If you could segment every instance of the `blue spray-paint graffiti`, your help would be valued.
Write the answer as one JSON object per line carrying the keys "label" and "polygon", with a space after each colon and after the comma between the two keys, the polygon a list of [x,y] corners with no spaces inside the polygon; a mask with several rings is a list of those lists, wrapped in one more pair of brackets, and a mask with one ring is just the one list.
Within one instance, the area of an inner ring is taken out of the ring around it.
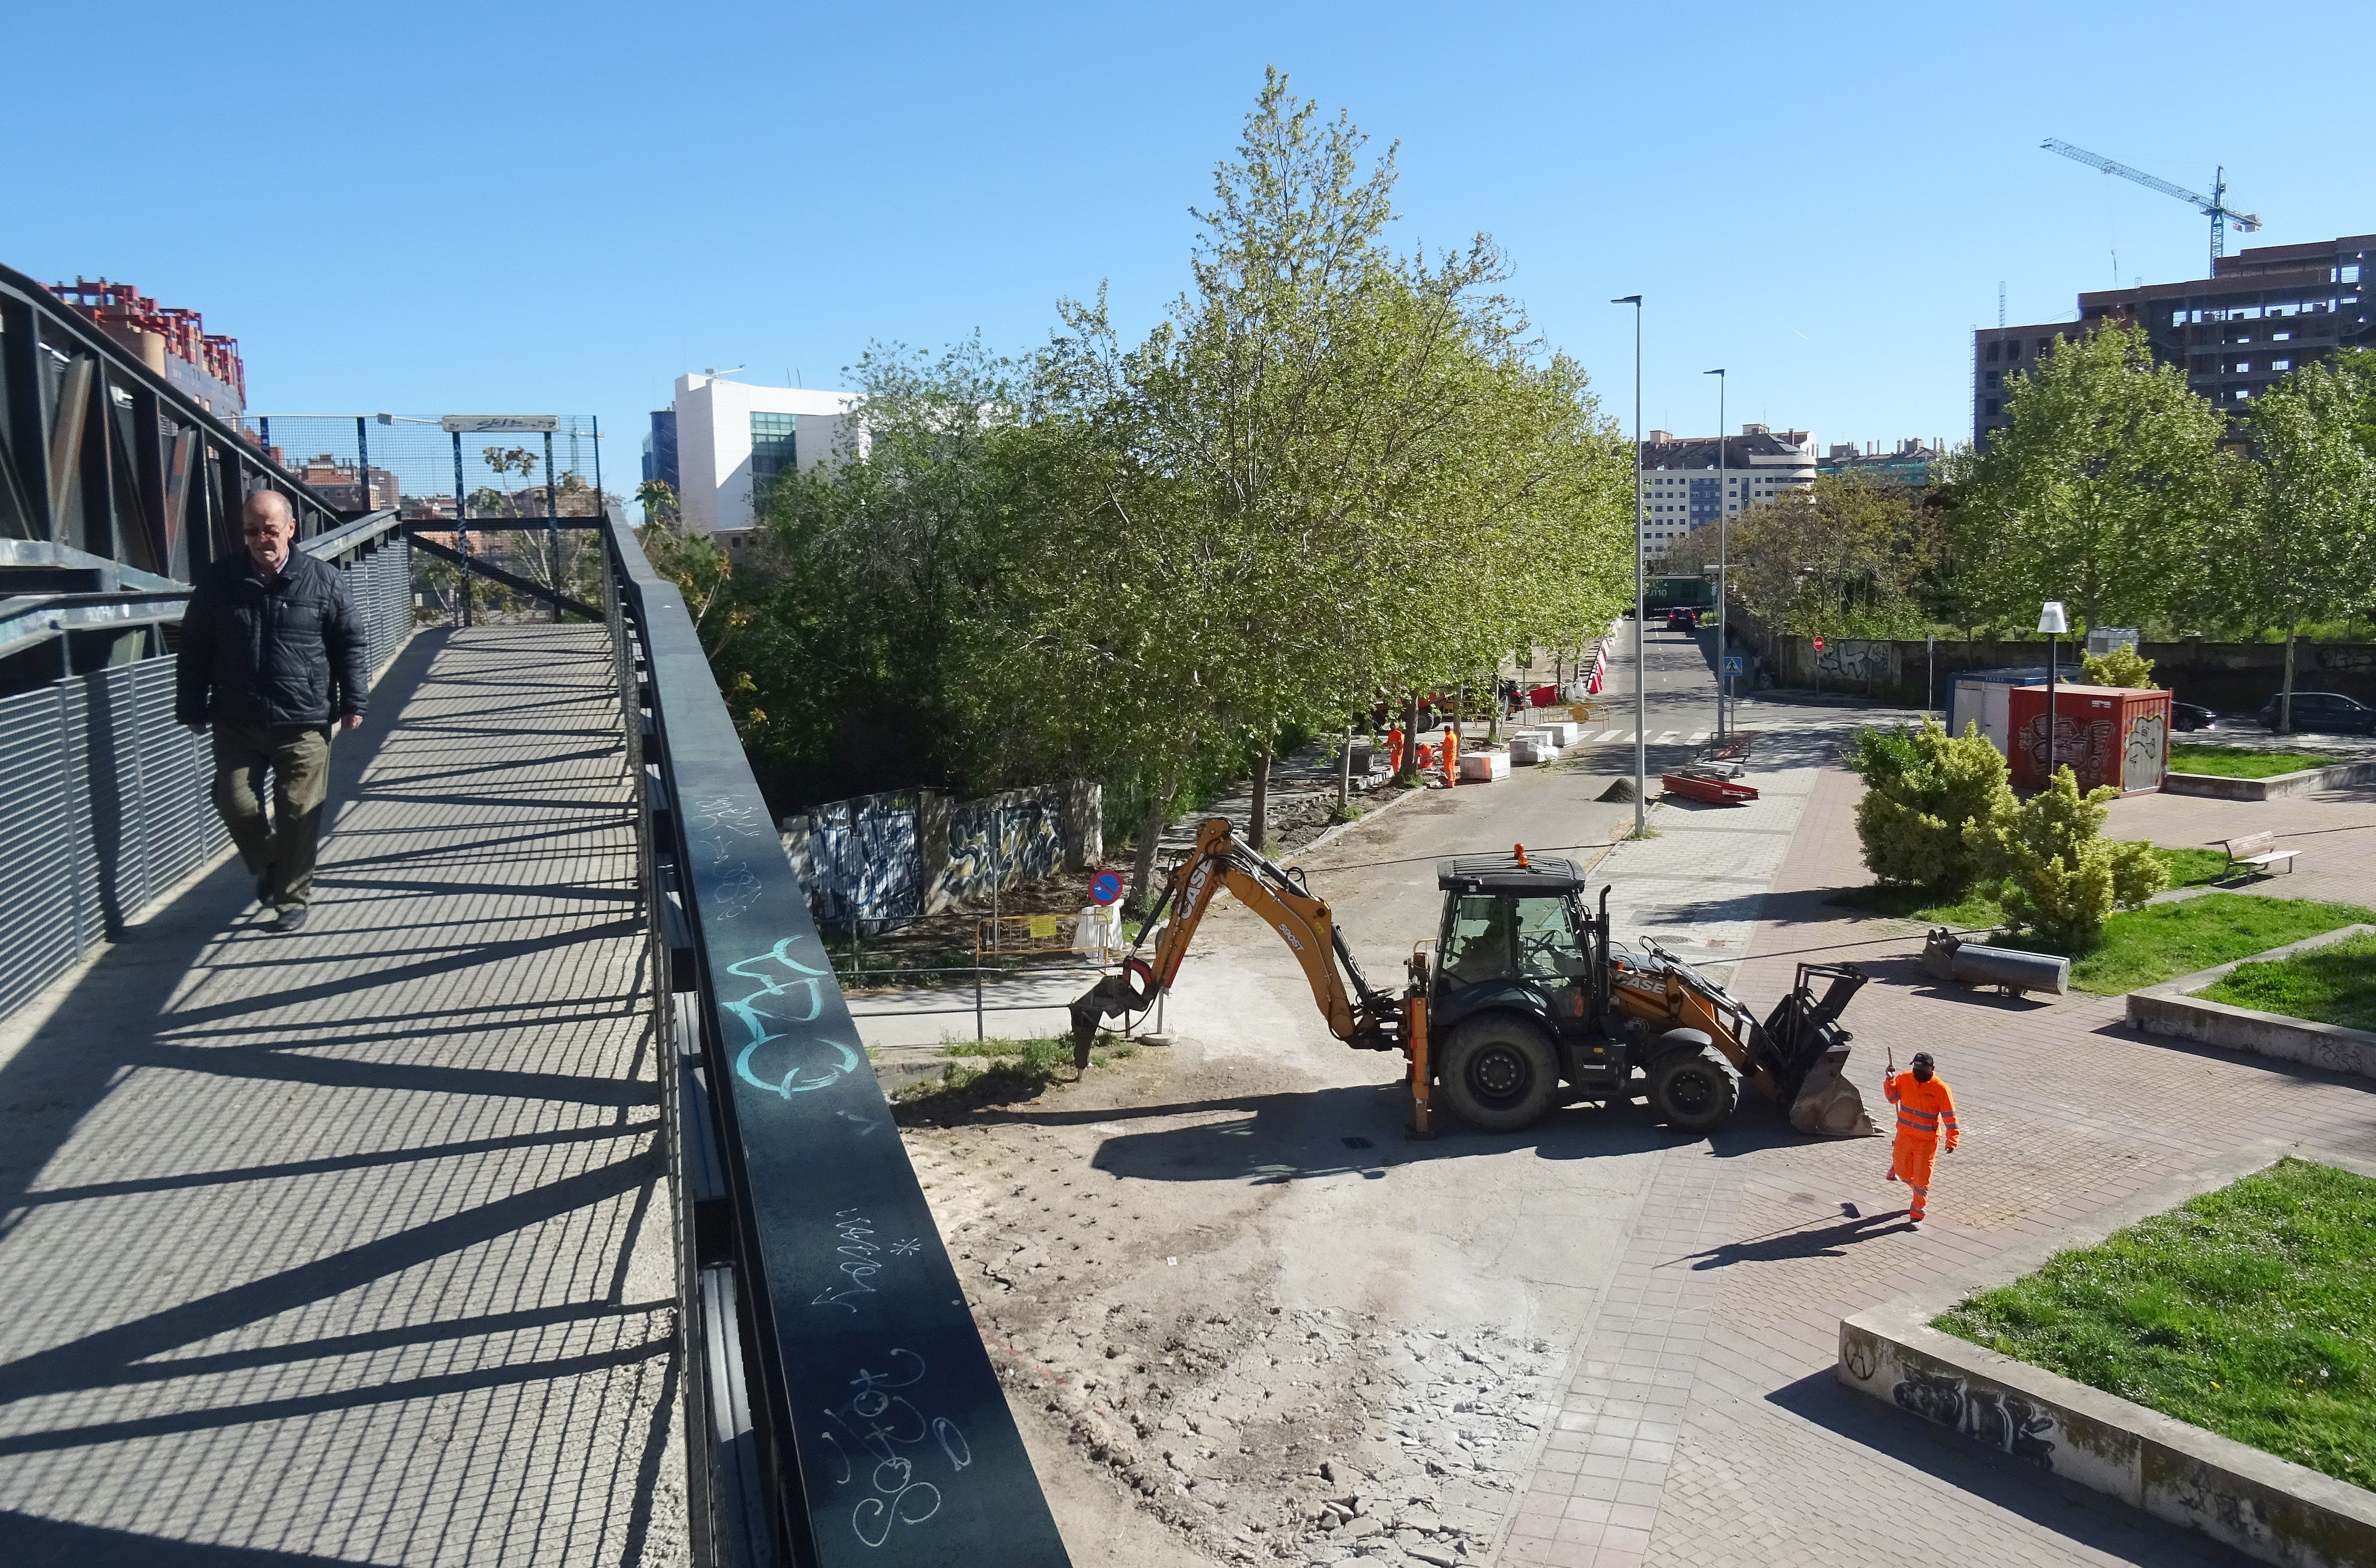
{"label": "blue spray-paint graffiti", "polygon": [[[792,1064],[778,1081],[761,1077],[752,1068],[753,1060],[762,1046],[792,1038],[771,1028],[771,1024],[807,1024],[822,1015],[824,995],[820,981],[830,977],[830,968],[811,967],[791,956],[788,949],[802,937],[795,936],[780,940],[768,951],[727,966],[726,973],[756,982],[759,988],[738,999],[719,1001],[722,1011],[741,1023],[748,1034],[735,1058],[736,1075],[754,1087],[778,1093],[789,1099],[792,1094],[826,1088],[864,1064],[864,1054],[851,1043],[820,1038],[809,1041],[827,1055],[826,1061]],[[805,991],[805,1011],[772,1012],[776,998],[795,998]],[[788,977],[763,972],[771,964],[790,972],[789,983],[778,983]]]}

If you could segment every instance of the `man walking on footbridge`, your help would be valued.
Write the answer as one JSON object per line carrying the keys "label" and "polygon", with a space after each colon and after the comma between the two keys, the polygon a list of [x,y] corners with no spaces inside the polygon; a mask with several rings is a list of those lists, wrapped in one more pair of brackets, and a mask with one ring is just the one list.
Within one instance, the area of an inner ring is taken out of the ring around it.
{"label": "man walking on footbridge", "polygon": [[1924,1218],[1933,1167],[1942,1132],[1947,1153],[1955,1150],[1960,1135],[1952,1094],[1946,1083],[1936,1075],[1933,1059],[1929,1052],[1919,1052],[1912,1058],[1910,1071],[1899,1075],[1892,1068],[1883,1086],[1887,1099],[1897,1106],[1897,1123],[1888,1180],[1907,1183],[1911,1194],[1909,1221],[1919,1224]]}

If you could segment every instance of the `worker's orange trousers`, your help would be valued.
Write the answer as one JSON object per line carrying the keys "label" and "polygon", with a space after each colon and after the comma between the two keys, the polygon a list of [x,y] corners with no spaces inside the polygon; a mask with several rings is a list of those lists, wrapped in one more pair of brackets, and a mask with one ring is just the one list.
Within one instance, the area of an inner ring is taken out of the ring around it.
{"label": "worker's orange trousers", "polygon": [[1937,1138],[1919,1138],[1902,1133],[1896,1136],[1893,1148],[1892,1173],[1910,1188],[1910,1218],[1918,1220],[1924,1217],[1931,1176],[1939,1147]]}

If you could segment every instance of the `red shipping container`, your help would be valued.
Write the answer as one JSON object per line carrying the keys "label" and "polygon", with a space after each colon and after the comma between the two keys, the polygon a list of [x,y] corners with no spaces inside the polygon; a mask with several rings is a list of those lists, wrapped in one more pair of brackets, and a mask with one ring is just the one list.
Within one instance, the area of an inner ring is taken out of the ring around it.
{"label": "red shipping container", "polygon": [[[2168,769],[2171,695],[2168,690],[2061,684],[2055,687],[2053,766],[2071,766],[2082,793],[2106,784],[2126,794],[2159,791]],[[2009,688],[2010,777],[2015,789],[2026,792],[2045,788],[2050,775],[2046,742],[2049,687],[2038,685]]]}

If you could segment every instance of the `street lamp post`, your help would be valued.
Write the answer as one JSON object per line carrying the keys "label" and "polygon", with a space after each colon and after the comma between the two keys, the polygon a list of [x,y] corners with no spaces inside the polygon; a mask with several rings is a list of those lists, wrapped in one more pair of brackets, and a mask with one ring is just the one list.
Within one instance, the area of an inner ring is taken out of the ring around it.
{"label": "street lamp post", "polygon": [[1641,440],[1642,423],[1642,294],[1616,298],[1610,303],[1630,304],[1635,309],[1634,406],[1633,457],[1635,472],[1635,551],[1636,599],[1634,636],[1634,660],[1635,671],[1635,837],[1646,837],[1646,679],[1644,648],[1646,598]]}
{"label": "street lamp post", "polygon": [[2063,601],[2049,600],[2042,604],[2037,631],[2049,635],[2049,685],[2044,769],[2046,782],[2050,786],[2053,779],[2057,734],[2056,694],[2058,682],[2059,637],[2069,630]]}
{"label": "street lamp post", "polygon": [[1719,421],[1717,430],[1719,484],[1719,546],[1717,655],[1718,691],[1717,732],[1719,742],[1726,738],[1729,680],[1724,673],[1724,661],[1728,649],[1727,628],[1727,602],[1729,599],[1729,507],[1727,493],[1728,477],[1726,442],[1728,371],[1722,367],[1704,373],[1717,376],[1719,382]]}

